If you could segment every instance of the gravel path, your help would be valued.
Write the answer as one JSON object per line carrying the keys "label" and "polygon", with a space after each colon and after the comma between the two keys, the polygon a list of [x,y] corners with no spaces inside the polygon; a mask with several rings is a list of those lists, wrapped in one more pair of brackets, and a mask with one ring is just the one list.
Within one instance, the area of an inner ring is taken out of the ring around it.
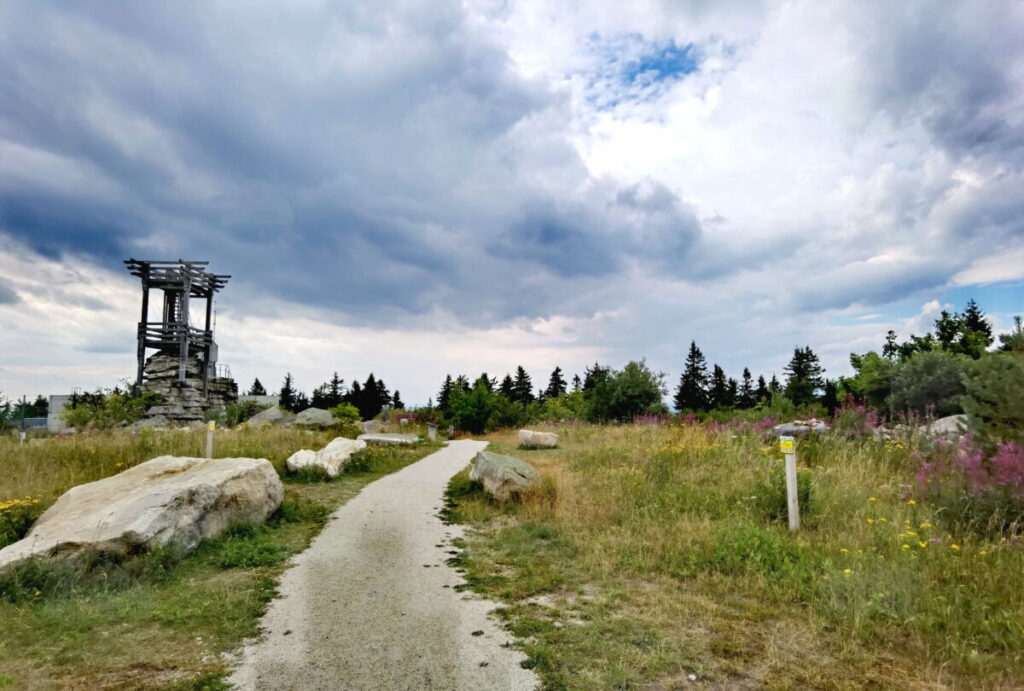
{"label": "gravel path", "polygon": [[487,442],[455,441],[418,462],[370,484],[333,514],[331,521],[282,578],[279,598],[271,603],[262,621],[265,638],[245,648],[241,664],[230,680],[238,689],[536,689],[537,677],[519,665],[524,655],[506,646],[512,638],[487,615],[496,605],[453,590],[463,579],[444,561],[450,557],[450,540],[462,534],[457,526],[445,526],[438,517],[448,480],[465,466]]}

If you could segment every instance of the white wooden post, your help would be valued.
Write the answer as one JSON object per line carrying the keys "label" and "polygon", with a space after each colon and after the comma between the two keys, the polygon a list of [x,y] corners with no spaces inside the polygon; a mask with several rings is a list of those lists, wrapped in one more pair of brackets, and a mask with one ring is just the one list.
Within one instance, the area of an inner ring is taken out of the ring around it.
{"label": "white wooden post", "polygon": [[797,458],[794,436],[780,436],[780,448],[785,458],[785,471],[789,528],[792,532],[799,530],[800,524],[797,469]]}
{"label": "white wooden post", "polygon": [[432,423],[427,423],[427,434],[429,441],[436,441],[437,435],[437,426]]}
{"label": "white wooden post", "polygon": [[210,421],[208,425],[206,437],[206,453],[205,457],[209,459],[213,457],[213,441],[215,426],[215,421]]}

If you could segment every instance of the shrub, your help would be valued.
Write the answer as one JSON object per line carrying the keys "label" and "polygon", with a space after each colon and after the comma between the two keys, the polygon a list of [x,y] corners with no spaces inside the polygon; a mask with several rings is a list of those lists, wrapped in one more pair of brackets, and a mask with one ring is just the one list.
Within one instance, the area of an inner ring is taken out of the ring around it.
{"label": "shrub", "polygon": [[920,467],[916,477],[918,485],[926,499],[938,508],[942,518],[952,529],[963,529],[988,534],[1006,532],[1019,532],[1024,525],[1024,445],[1011,442],[997,444],[993,452],[989,455],[969,437],[956,444],[940,444]]}
{"label": "shrub", "polygon": [[992,451],[1000,441],[1024,444],[1024,354],[1017,352],[990,354],[968,364],[963,377],[966,394],[963,399],[963,407],[967,415],[967,426],[983,448]]}
{"label": "shrub", "polygon": [[71,427],[79,430],[87,428],[105,430],[133,422],[143,417],[147,409],[156,403],[158,397],[152,393],[144,393],[138,396],[123,393],[116,389],[108,392],[98,391],[91,394],[82,394],[73,399],[70,406],[62,412],[62,416]]}
{"label": "shrub", "polygon": [[0,548],[8,544],[15,542],[25,536],[34,521],[42,512],[39,498],[26,497],[22,499],[16,499],[0,502]]}
{"label": "shrub", "polygon": [[227,426],[232,427],[248,420],[260,412],[271,407],[270,405],[260,403],[256,401],[240,401],[236,403],[230,404],[225,408],[223,416],[223,421]]}
{"label": "shrub", "polygon": [[889,410],[893,413],[911,412],[920,415],[934,414],[939,417],[956,414],[962,411],[960,400],[965,391],[962,376],[969,358],[942,351],[931,351],[916,354],[896,366],[892,380],[892,391],[887,400]]}
{"label": "shrub", "polygon": [[[784,464],[778,463],[772,467],[767,477],[758,482],[754,487],[752,504],[758,512],[770,521],[785,521],[788,517],[788,505]],[[797,475],[798,498],[801,517],[809,514],[812,508],[811,499],[811,476],[809,472],[804,470],[798,470]]]}
{"label": "shrub", "polygon": [[344,402],[336,406],[328,409],[342,424],[354,424],[358,423],[362,420],[358,408],[350,403]]}

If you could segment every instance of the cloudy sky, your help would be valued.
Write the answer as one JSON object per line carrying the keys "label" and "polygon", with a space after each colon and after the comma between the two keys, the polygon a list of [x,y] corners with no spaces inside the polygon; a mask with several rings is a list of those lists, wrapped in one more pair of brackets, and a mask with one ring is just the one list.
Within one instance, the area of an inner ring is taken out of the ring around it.
{"label": "cloudy sky", "polygon": [[336,370],[347,380],[374,372],[411,402],[424,403],[447,372],[502,374],[522,363],[540,384],[555,365],[574,373],[595,360],[616,366],[641,356],[675,382],[690,339],[730,372],[780,373],[795,345],[811,344],[832,376],[848,373],[848,353],[878,347],[887,329],[921,333],[944,305],[962,306],[973,295],[1002,329],[1024,306],[1024,5],[1019,0],[946,2],[552,2],[500,0],[238,2],[8,2],[0,6],[0,389],[9,397],[110,385],[133,374],[139,291],[120,263],[126,257],[207,259],[214,271],[234,276],[217,304],[219,352],[244,387],[256,376],[275,388],[287,370],[307,392]]}

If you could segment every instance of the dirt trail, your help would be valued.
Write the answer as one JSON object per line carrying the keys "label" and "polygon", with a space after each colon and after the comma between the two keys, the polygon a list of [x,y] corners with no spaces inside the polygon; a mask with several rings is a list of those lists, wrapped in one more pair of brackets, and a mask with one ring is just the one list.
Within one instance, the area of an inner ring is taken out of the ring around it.
{"label": "dirt trail", "polygon": [[267,633],[261,641],[245,648],[242,663],[230,680],[238,689],[534,689],[538,678],[520,666],[522,654],[509,648],[510,636],[486,615],[495,605],[453,589],[463,579],[446,563],[451,539],[461,535],[458,526],[445,526],[438,517],[447,481],[486,446],[485,442],[457,441],[396,473],[377,480],[333,514],[331,522],[282,577],[279,598],[272,602],[261,623]]}

